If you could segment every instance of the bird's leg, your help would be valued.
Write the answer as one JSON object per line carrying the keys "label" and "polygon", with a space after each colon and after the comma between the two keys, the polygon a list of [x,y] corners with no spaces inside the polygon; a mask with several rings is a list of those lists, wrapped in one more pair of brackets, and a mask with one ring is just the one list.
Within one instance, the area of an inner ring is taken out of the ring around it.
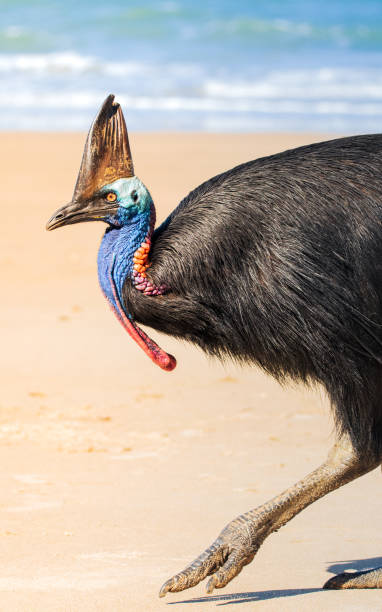
{"label": "bird's leg", "polygon": [[365,571],[351,572],[347,572],[339,574],[333,577],[326,582],[323,588],[328,589],[365,589],[382,588],[382,567]]}
{"label": "bird's leg", "polygon": [[341,439],[332,449],[326,461],[316,470],[287,490],[267,503],[236,518],[225,527],[213,544],[185,569],[164,583],[159,594],[162,598],[167,592],[176,592],[195,586],[207,576],[212,575],[207,585],[207,592],[211,593],[214,588],[221,588],[227,585],[242,569],[246,565],[251,562],[266,537],[278,529],[306,507],[321,497],[377,467],[379,461],[370,456],[360,457],[355,451],[348,439]]}

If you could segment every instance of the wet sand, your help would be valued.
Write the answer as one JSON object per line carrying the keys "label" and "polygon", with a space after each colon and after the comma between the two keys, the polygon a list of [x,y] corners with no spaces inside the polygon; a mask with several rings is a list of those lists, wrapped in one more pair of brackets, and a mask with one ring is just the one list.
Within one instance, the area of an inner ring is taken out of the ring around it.
{"label": "wet sand", "polygon": [[[322,393],[299,388],[285,390],[256,369],[243,369],[210,361],[195,348],[152,332],[160,345],[178,358],[178,367],[172,374],[159,371],[125,333],[110,313],[97,285],[96,254],[104,226],[97,223],[72,226],[47,234],[43,225],[55,209],[71,197],[85,139],[83,134],[1,134],[2,204],[2,236],[0,248],[1,290],[0,507],[0,610],[36,612],[203,610],[221,609],[275,611],[315,610],[336,611],[381,610],[381,591],[321,591],[322,584],[335,572],[382,564],[382,544],[379,533],[382,504],[380,471],[374,472],[315,503],[266,542],[254,561],[227,587],[206,598],[205,585],[158,600],[157,593],[163,581],[181,569],[213,541],[227,521],[272,497],[317,466],[324,458],[333,438],[328,402]],[[130,138],[137,175],[151,188],[160,222],[187,192],[205,179],[240,162],[326,137],[314,134],[252,135],[167,135],[133,134]]]}

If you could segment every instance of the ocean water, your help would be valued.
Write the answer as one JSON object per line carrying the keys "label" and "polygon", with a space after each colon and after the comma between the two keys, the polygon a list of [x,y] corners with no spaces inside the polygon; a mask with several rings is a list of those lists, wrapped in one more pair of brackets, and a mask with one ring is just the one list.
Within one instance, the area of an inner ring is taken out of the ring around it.
{"label": "ocean water", "polygon": [[165,0],[161,1],[113,0],[0,0],[0,129],[39,130],[86,130],[105,96],[113,92],[123,106],[130,130],[266,131],[313,130],[350,133],[382,131],[382,0],[376,0]]}

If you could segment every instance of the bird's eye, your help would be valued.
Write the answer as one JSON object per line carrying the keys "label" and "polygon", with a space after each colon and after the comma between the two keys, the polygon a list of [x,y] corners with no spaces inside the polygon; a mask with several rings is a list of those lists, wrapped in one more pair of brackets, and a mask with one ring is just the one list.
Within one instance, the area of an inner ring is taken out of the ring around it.
{"label": "bird's eye", "polygon": [[138,198],[138,194],[137,194],[136,190],[133,190],[131,193],[132,200],[135,202],[137,202]]}
{"label": "bird's eye", "polygon": [[117,197],[116,193],[111,191],[106,194],[106,198],[108,202],[115,202],[117,199]]}

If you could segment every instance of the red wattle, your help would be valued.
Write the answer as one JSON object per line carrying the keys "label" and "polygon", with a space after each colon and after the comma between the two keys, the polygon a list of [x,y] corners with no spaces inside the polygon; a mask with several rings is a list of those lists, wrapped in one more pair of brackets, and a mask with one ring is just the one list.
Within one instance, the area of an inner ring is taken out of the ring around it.
{"label": "red wattle", "polygon": [[110,303],[113,311],[116,315],[127,332],[137,343],[150,358],[157,365],[162,369],[166,371],[171,371],[175,368],[177,363],[175,357],[165,352],[133,321],[127,317],[121,305],[116,289],[112,274],[110,274],[110,281],[113,293],[113,296],[118,309],[115,309],[113,304]]}

